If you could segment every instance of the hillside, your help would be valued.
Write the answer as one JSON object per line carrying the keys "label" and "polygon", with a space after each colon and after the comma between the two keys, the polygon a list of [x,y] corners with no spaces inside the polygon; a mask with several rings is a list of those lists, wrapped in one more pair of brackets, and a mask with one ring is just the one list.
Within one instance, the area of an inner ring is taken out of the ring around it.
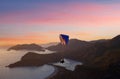
{"label": "hillside", "polygon": [[36,44],[20,44],[22,45],[17,45],[9,48],[8,51],[13,50],[26,50],[39,51],[44,51],[44,48]]}

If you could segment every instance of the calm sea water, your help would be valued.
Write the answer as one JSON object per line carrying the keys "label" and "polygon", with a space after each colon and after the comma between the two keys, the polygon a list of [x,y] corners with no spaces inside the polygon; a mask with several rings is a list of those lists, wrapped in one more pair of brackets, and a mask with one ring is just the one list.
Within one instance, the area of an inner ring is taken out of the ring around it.
{"label": "calm sea water", "polygon": [[[29,51],[12,51],[14,50],[10,51],[6,51],[8,50],[5,48],[0,48],[0,79],[44,79],[53,73],[54,73],[55,69],[54,67],[49,65],[45,65],[40,67],[24,67],[16,68],[12,68],[4,67],[10,64],[20,60],[22,56],[23,56]],[[44,52],[40,52],[32,51],[40,54],[46,54],[51,53],[53,52],[47,50]]]}

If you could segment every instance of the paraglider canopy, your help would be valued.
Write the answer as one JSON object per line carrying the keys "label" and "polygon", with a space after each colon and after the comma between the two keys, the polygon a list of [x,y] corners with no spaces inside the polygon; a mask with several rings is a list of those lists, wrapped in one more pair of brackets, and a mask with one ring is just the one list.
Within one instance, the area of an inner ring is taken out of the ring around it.
{"label": "paraglider canopy", "polygon": [[59,37],[62,45],[67,45],[69,41],[69,36],[64,34],[60,34],[60,36]]}
{"label": "paraglider canopy", "polygon": [[[64,34],[60,34],[60,36],[59,37],[62,45],[67,45],[69,41],[69,36]],[[64,63],[64,59],[62,59],[61,58],[60,63]]]}

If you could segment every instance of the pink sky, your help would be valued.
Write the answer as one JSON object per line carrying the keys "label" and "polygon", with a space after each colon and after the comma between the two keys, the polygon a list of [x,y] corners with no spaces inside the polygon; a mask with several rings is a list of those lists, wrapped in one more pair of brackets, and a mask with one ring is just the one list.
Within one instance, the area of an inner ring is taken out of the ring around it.
{"label": "pink sky", "polygon": [[106,39],[111,38],[119,34],[120,34],[120,4],[119,2],[115,3],[109,3],[89,2],[82,2],[84,3],[79,2],[59,3],[44,3],[46,2],[42,3],[26,4],[25,7],[19,6],[15,4],[13,5],[20,8],[21,9],[17,9],[15,8],[14,10],[10,9],[7,11],[5,6],[3,9],[5,8],[5,12],[0,9],[1,12],[0,17],[0,45],[14,44],[23,43],[37,43],[41,44],[43,43],[54,42],[59,41],[58,35],[61,33],[64,33],[70,35],[71,38],[76,38],[82,40],[89,40]]}

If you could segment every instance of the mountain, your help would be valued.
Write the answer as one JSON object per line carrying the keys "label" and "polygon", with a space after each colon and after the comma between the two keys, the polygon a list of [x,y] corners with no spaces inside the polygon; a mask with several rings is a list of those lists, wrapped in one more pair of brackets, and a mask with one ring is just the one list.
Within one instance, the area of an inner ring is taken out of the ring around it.
{"label": "mountain", "polygon": [[95,67],[85,66],[84,65],[78,66],[80,65],[76,66],[76,67],[74,71],[70,71],[60,67],[57,67],[59,71],[58,72],[57,74],[49,78],[50,79],[64,79],[62,78],[67,79],[120,79],[120,65],[117,63],[115,63],[111,65],[106,69],[96,68]]}
{"label": "mountain", "polygon": [[27,50],[40,51],[44,51],[44,48],[36,44],[23,44],[21,45],[17,45],[9,48],[8,51],[13,50]]}
{"label": "mountain", "polygon": [[77,66],[76,67],[74,71],[70,71],[62,68],[61,67],[57,67],[59,71],[58,72],[57,74],[49,78],[52,79],[64,79],[62,78],[67,79],[102,79],[103,76],[105,71],[101,70],[97,68],[93,68],[86,66],[81,65],[80,67],[79,65]]}
{"label": "mountain", "polygon": [[64,57],[76,60],[81,61],[87,64],[97,66],[108,66],[112,63],[118,62],[120,59],[119,60],[120,56],[120,35],[117,36],[111,39],[104,40],[88,41],[90,42],[86,41],[83,41],[75,39],[71,39],[68,45],[67,46],[63,46],[60,44],[59,44],[55,46],[48,47],[47,49],[60,52]]}
{"label": "mountain", "polygon": [[88,42],[76,39],[71,39],[68,44],[69,45],[64,46],[61,44],[60,43],[56,45],[48,47],[47,49],[54,51],[72,51],[81,49],[90,45],[90,43]]}
{"label": "mountain", "polygon": [[106,45],[105,47],[106,43],[110,40],[101,40],[91,41],[87,42],[89,41],[84,41],[76,39],[71,39],[68,44],[69,45],[64,46],[59,43],[58,45],[48,47],[47,49],[54,51],[60,52],[63,56],[68,58],[77,60],[87,62],[92,59],[96,56],[98,56],[103,53],[106,49]]}
{"label": "mountain", "polygon": [[57,45],[59,43],[57,42],[53,42],[51,43],[45,44],[41,44],[42,47],[47,48],[51,46]]}
{"label": "mountain", "polygon": [[[101,40],[103,41],[99,40],[93,42],[92,40],[92,45],[86,49],[88,51],[86,52],[84,51],[85,55],[84,53],[83,57],[81,56],[79,56],[83,51],[76,52],[77,53],[76,58],[77,56],[78,55],[78,59],[84,60],[88,63],[86,65],[85,61],[84,64],[81,66],[77,66],[75,70],[76,71],[69,71],[62,68],[59,68],[59,72],[55,75],[50,78],[51,79],[63,79],[64,76],[64,79],[120,79],[120,35],[117,36],[111,39],[107,40]],[[75,53],[74,51],[74,54],[71,55],[75,55]]]}
{"label": "mountain", "polygon": [[53,63],[59,61],[62,57],[57,54],[58,53],[48,54],[38,54],[33,52],[29,52],[23,56],[20,61],[17,62],[9,65],[8,67],[12,68],[15,67],[28,66],[40,66],[46,64]]}
{"label": "mountain", "polygon": [[94,65],[102,66],[100,65],[104,66],[108,66],[112,63],[115,63],[120,61],[120,35],[119,35],[115,37],[110,40],[105,44],[102,44],[105,46],[102,48],[105,48],[102,55],[100,56],[98,56],[94,58],[94,63],[93,61]]}
{"label": "mountain", "polygon": [[111,48],[120,48],[120,35],[119,35],[115,37],[111,40]]}

